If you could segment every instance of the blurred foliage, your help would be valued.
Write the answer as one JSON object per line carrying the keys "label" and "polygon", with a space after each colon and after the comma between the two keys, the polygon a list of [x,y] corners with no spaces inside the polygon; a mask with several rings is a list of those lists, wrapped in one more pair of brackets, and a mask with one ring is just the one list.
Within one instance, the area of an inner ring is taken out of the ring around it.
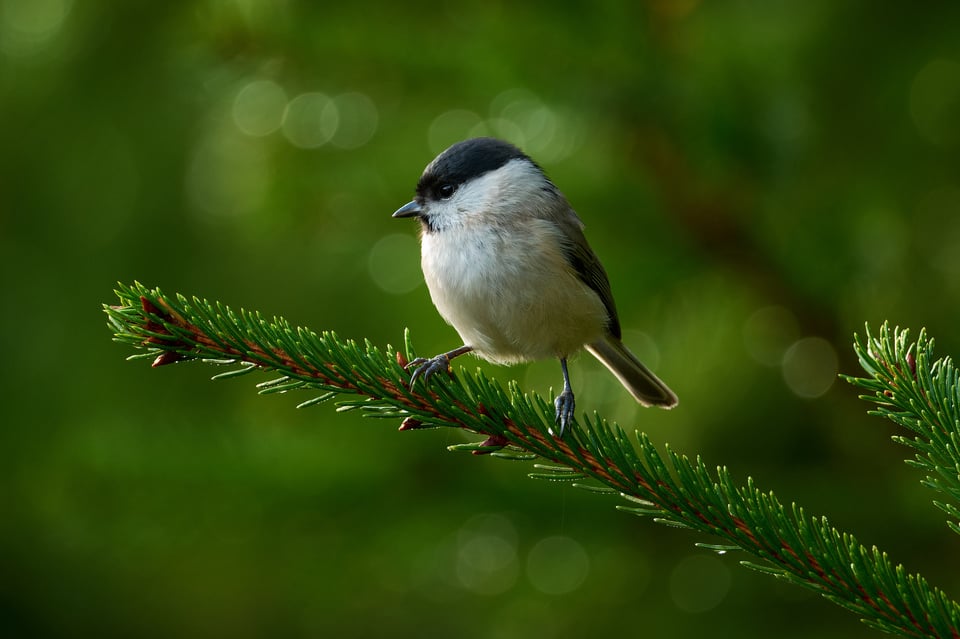
{"label": "blurred foliage", "polygon": [[[447,350],[457,338],[436,314],[420,281],[414,226],[388,217],[410,197],[422,167],[447,144],[472,134],[493,132],[520,144],[539,161],[576,207],[610,275],[628,341],[678,393],[682,405],[672,413],[639,409],[598,364],[583,356],[570,367],[580,402],[679,450],[757,480],[875,544],[956,597],[955,540],[888,438],[894,427],[866,416],[852,389],[831,381],[835,372],[858,372],[849,342],[865,320],[928,328],[943,354],[960,352],[954,328],[960,307],[960,4],[948,2],[909,3],[655,0],[642,3],[320,3],[247,0],[167,3],[0,0],[0,247],[7,310],[1,318],[5,353],[0,536],[0,617],[6,636],[344,636],[575,637],[586,635],[844,637],[875,636],[842,611],[692,546],[693,539],[617,513],[602,498],[527,480],[522,465],[446,454],[448,432],[405,433],[323,407],[295,412],[296,396],[256,397],[246,380],[213,384],[202,367],[178,366],[156,371],[123,362],[125,349],[110,342],[100,309],[116,281],[139,281],[282,315],[295,323],[396,345],[409,325],[424,352]],[[555,362],[484,369],[542,391],[560,382]],[[568,573],[544,576],[544,552],[570,556]]]}

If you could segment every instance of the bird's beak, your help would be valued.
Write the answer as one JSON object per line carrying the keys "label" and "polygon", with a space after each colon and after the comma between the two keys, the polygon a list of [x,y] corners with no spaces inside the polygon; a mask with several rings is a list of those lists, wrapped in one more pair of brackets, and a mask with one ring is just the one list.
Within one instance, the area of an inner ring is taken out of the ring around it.
{"label": "bird's beak", "polygon": [[392,214],[392,218],[400,218],[411,217],[419,215],[422,213],[422,206],[415,200],[404,205]]}

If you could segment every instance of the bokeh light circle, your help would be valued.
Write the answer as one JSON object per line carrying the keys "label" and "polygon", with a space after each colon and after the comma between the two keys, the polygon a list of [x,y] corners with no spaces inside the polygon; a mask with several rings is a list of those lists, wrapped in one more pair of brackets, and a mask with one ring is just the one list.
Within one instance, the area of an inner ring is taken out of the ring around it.
{"label": "bokeh light circle", "polygon": [[805,337],[793,343],[784,354],[782,371],[784,379],[791,391],[800,397],[809,398],[819,397],[828,391],[836,379],[839,368],[838,357],[834,347],[827,340],[817,337]]}
{"label": "bokeh light circle", "polygon": [[527,558],[527,575],[530,582],[540,592],[551,595],[560,595],[575,591],[582,585],[588,575],[590,567],[589,557],[581,544],[571,538],[563,536],[551,536],[540,540],[530,551]]}
{"label": "bokeh light circle", "polygon": [[298,95],[287,104],[282,121],[282,130],[284,135],[294,146],[304,149],[314,149],[322,146],[332,139],[338,128],[340,120],[339,112],[335,102],[326,94],[318,92],[309,92]]}
{"label": "bokeh light circle", "polygon": [[466,589],[478,594],[491,596],[503,593],[515,585],[519,572],[516,548],[516,531],[513,525],[506,517],[496,514],[485,514],[474,517],[463,526],[458,535],[458,545],[456,565],[456,573],[459,583]]}
{"label": "bokeh light circle", "polygon": [[72,0],[7,0],[0,5],[0,50],[11,55],[30,55],[38,52],[53,41],[62,30],[73,5]]}
{"label": "bokeh light circle", "polygon": [[729,591],[731,580],[729,569],[720,559],[707,555],[694,555],[681,560],[672,571],[669,581],[669,592],[674,603],[680,610],[690,613],[701,613],[709,611],[721,603]]}
{"label": "bokeh light circle", "polygon": [[287,96],[283,89],[275,83],[269,80],[256,80],[245,85],[237,94],[233,102],[232,114],[236,126],[245,134],[256,137],[261,137],[276,131],[281,125],[287,104]]}
{"label": "bokeh light circle", "polygon": [[481,117],[475,112],[463,109],[453,109],[440,114],[431,123],[428,129],[428,145],[433,153],[438,154],[451,145],[470,136],[471,132],[482,122]]}
{"label": "bokeh light circle", "polygon": [[376,285],[386,292],[398,295],[410,292],[423,283],[419,265],[419,247],[417,241],[413,236],[405,234],[391,234],[380,239],[371,249],[368,262],[370,275]]}
{"label": "bokeh light circle", "polygon": [[373,100],[365,94],[357,92],[349,92],[336,96],[333,100],[339,115],[339,125],[331,140],[333,145],[343,149],[353,149],[361,147],[371,139],[377,130],[379,119],[379,113]]}

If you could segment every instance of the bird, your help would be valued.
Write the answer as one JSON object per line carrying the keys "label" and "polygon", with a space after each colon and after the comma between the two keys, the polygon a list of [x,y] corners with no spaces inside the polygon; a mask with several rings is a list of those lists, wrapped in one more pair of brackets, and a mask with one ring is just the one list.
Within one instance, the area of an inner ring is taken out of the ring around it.
{"label": "bird", "polygon": [[431,358],[416,358],[406,366],[411,370],[410,387],[421,377],[424,383],[437,372],[450,370],[450,360],[468,352],[496,364],[506,365],[551,358],[559,359],[564,385],[554,402],[557,436],[561,439],[575,418],[576,403],[568,370],[567,359],[584,348],[608,368],[640,404],[670,409],[678,404],[678,396],[622,343],[622,332],[607,274],[583,233],[584,225],[564,195],[535,161],[513,144],[493,137],[478,137],[457,142],[439,154],[426,167],[417,182],[414,199],[394,212],[393,218],[415,218],[420,222],[421,267],[433,304],[443,319],[458,332],[463,345]]}

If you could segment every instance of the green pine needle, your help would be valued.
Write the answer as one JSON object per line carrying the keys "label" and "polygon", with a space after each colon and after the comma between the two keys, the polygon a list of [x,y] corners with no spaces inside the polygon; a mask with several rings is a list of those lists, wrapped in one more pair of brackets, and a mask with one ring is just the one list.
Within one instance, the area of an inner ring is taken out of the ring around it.
{"label": "green pine needle", "polygon": [[892,440],[914,450],[917,454],[906,463],[926,474],[920,482],[950,501],[934,500],[934,504],[954,520],[947,523],[951,530],[958,532],[960,497],[960,385],[956,368],[949,357],[933,360],[934,341],[922,329],[915,344],[909,341],[909,331],[890,327],[886,323],[881,326],[879,336],[874,338],[867,325],[865,339],[855,336],[854,348],[869,378],[845,376],[847,381],[872,393],[860,396],[878,406],[871,413],[888,419],[913,433],[914,437],[892,436]]}
{"label": "green pine needle", "polygon": [[[908,573],[879,550],[862,546],[853,536],[834,529],[825,518],[809,517],[796,504],[786,508],[773,493],[761,491],[749,477],[745,486],[736,484],[725,466],[711,471],[701,459],[690,460],[665,447],[662,452],[641,432],[633,443],[622,428],[596,415],[575,423],[562,441],[552,435],[553,405],[539,395],[522,392],[514,381],[505,389],[495,381],[463,370],[409,387],[405,364],[416,357],[409,331],[405,332],[403,352],[345,340],[330,332],[319,333],[289,325],[283,318],[264,319],[258,312],[234,311],[220,303],[176,295],[171,297],[137,283],[118,287],[119,304],[104,307],[115,340],[146,352],[133,358],[154,357],[154,367],[192,360],[237,367],[214,376],[215,380],[247,375],[257,368],[275,377],[256,386],[261,394],[305,390],[316,395],[298,405],[305,408],[338,397],[337,411],[358,410],[369,416],[402,421],[401,430],[454,426],[486,438],[449,449],[525,461],[540,459],[531,477],[569,483],[592,492],[620,495],[627,503],[616,507],[666,524],[708,534],[720,541],[700,546],[721,553],[740,549],[754,558],[741,564],[814,591],[857,614],[872,627],[909,637],[960,637],[960,606],[918,575]],[[869,393],[863,397],[877,404],[874,412],[912,431],[918,438],[901,441],[918,451],[913,463],[927,474],[925,483],[949,499],[936,504],[955,519],[960,488],[958,441],[960,391],[957,372],[948,358],[932,362],[932,343],[922,331],[916,344],[907,344],[907,333],[882,326],[879,338],[857,339],[855,348],[868,378],[846,378]],[[951,529],[960,532],[960,526],[950,520]]]}

